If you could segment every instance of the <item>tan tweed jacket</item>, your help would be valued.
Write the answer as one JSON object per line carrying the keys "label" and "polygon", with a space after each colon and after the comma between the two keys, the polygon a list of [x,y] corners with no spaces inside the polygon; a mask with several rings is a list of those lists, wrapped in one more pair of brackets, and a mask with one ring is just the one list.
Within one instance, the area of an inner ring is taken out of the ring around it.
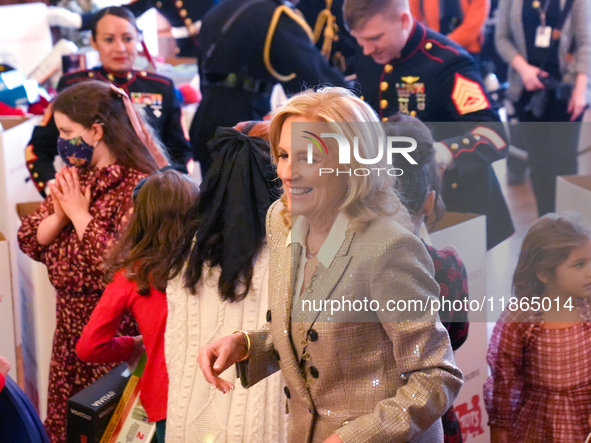
{"label": "tan tweed jacket", "polygon": [[[320,443],[335,431],[344,442],[396,442],[431,443],[444,442],[440,418],[454,401],[462,385],[462,374],[455,364],[447,332],[439,321],[431,321],[421,313],[410,315],[377,311],[359,317],[355,314],[333,314],[325,312],[303,313],[297,305],[291,310],[291,295],[295,272],[301,250],[299,246],[286,246],[288,231],[279,213],[283,203],[277,202],[269,210],[267,221],[268,242],[271,252],[269,283],[269,331],[251,333],[253,353],[247,361],[239,364],[238,370],[243,386],[248,387],[281,368],[285,379],[286,408],[289,412],[288,443]],[[348,233],[343,244],[329,268],[319,265],[311,290],[304,298],[350,300],[368,298],[386,306],[387,301],[401,299],[427,301],[438,296],[438,286],[433,278],[433,264],[421,242],[413,235],[390,219],[375,220],[364,233]]]}

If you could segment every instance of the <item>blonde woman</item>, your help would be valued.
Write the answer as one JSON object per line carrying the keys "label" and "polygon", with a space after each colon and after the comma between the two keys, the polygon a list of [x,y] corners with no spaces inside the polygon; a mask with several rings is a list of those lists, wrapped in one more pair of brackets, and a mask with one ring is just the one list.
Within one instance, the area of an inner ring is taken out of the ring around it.
{"label": "blonde woman", "polygon": [[[412,301],[427,303],[438,296],[438,287],[433,277],[433,264],[422,243],[403,226],[409,225],[409,217],[393,188],[395,171],[377,151],[384,134],[376,114],[369,106],[342,88],[326,88],[316,92],[307,91],[293,97],[273,116],[270,128],[271,150],[284,191],[281,201],[271,206],[267,215],[267,237],[270,250],[268,331],[241,331],[202,348],[198,360],[206,379],[224,393],[232,389],[234,385],[218,377],[222,371],[238,361],[242,385],[249,388],[280,368],[286,381],[284,392],[289,413],[288,442],[335,442],[386,441],[436,442],[444,441],[440,418],[453,402],[462,384],[462,374],[455,365],[447,333],[437,318],[422,313],[387,311],[387,305]],[[378,160],[372,165],[361,164],[351,152],[349,164],[339,162],[339,150],[333,141],[341,136],[353,143],[358,136],[358,157]],[[355,306],[364,302],[370,306],[359,311],[335,308],[334,300]],[[323,149],[314,145],[322,133]],[[382,168],[380,172],[366,174],[365,169]],[[312,149],[307,149],[310,137],[314,140]]]}

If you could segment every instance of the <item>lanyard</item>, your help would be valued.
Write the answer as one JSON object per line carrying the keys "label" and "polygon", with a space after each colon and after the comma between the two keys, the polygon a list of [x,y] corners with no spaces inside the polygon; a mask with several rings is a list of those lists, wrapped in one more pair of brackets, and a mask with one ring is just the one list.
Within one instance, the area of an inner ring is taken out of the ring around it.
{"label": "lanyard", "polygon": [[541,4],[539,0],[534,0],[532,4],[533,8],[538,12],[540,19],[540,25],[543,27],[547,26],[546,25],[546,14],[551,1],[552,0],[546,0],[543,9],[541,8]]}

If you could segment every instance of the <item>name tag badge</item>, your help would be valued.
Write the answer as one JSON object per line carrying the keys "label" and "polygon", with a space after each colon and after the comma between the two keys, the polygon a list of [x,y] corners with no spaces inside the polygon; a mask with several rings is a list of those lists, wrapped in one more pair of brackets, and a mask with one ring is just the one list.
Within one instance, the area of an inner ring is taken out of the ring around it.
{"label": "name tag badge", "polygon": [[539,48],[548,48],[551,42],[552,28],[549,26],[541,26],[541,25],[536,28],[535,46]]}

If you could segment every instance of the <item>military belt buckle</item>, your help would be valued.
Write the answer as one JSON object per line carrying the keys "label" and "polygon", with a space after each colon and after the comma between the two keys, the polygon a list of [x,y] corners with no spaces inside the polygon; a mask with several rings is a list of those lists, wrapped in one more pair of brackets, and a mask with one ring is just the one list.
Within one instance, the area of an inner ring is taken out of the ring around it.
{"label": "military belt buckle", "polygon": [[236,74],[235,73],[232,73],[228,74],[224,81],[221,83],[225,86],[229,88],[233,88],[237,87],[237,81],[238,79]]}
{"label": "military belt buckle", "polygon": [[243,89],[248,92],[259,92],[260,80],[255,80],[251,78],[246,78],[244,81],[243,85]]}
{"label": "military belt buckle", "polygon": [[235,73],[228,73],[223,79],[216,79],[214,74],[208,73],[205,76],[208,84],[225,86],[224,87],[233,89],[234,88],[241,89],[247,92],[256,93],[266,93],[267,83],[259,79],[241,76]]}

